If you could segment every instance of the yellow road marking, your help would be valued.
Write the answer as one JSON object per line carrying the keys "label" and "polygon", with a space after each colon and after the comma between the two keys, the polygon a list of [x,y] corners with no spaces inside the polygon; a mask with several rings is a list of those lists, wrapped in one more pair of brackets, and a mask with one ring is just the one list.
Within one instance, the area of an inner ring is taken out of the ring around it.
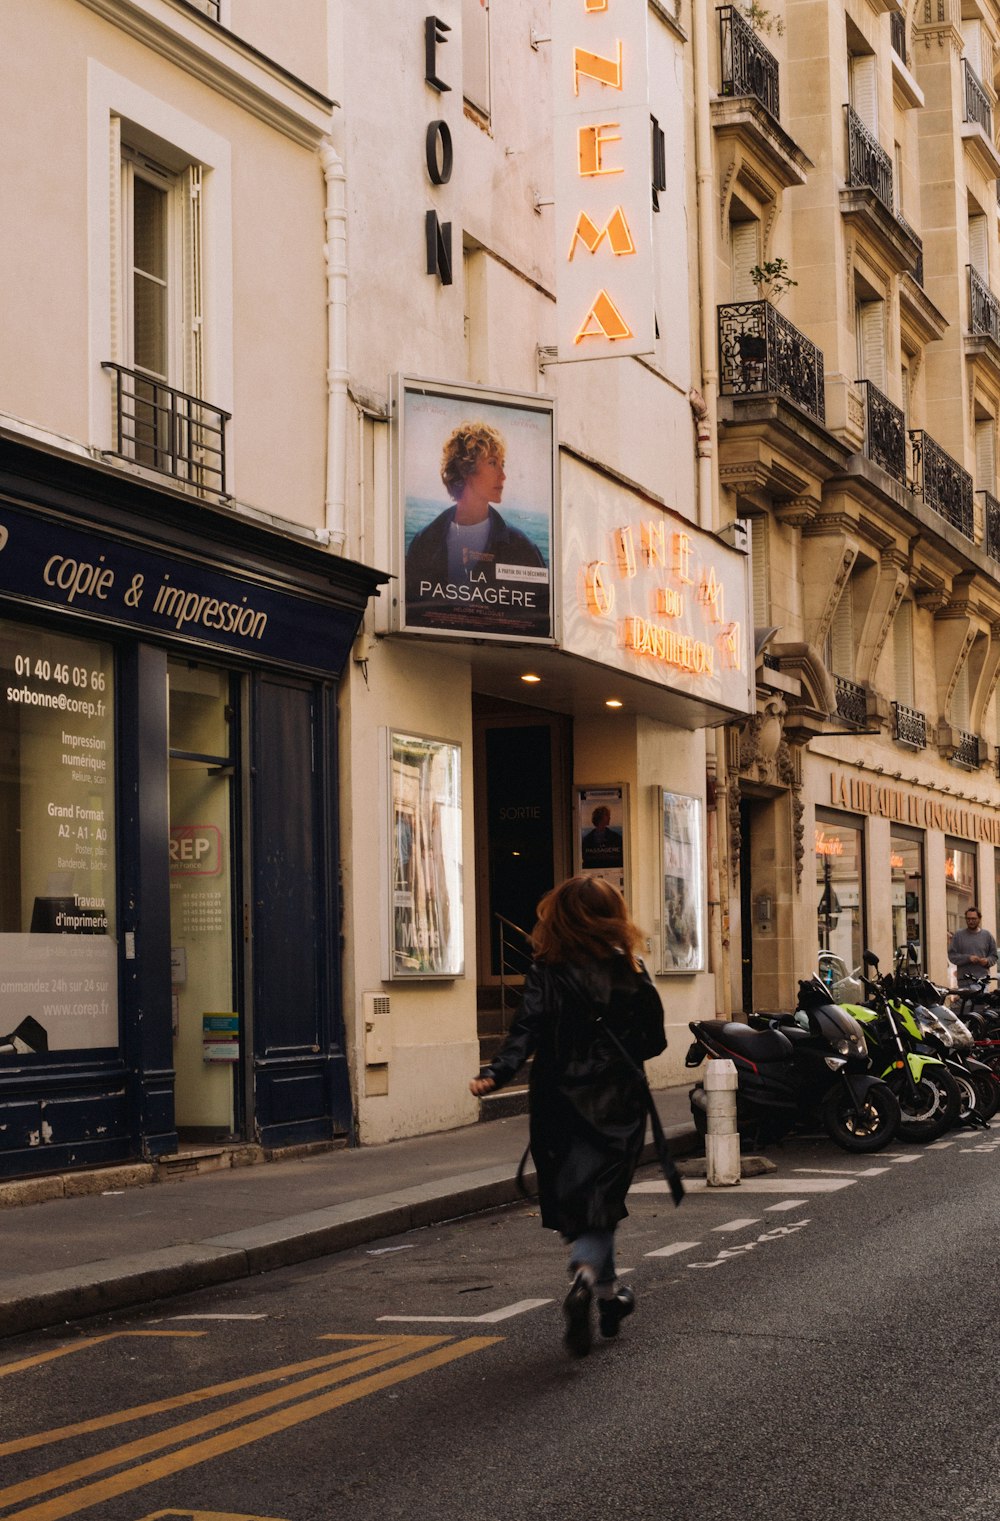
{"label": "yellow road marking", "polygon": [[[0,1443],[0,1457],[11,1455],[158,1414],[162,1414],[223,1395],[330,1366],[354,1356],[365,1348],[353,1347],[339,1352],[272,1369],[128,1408],[80,1422]],[[406,1340],[398,1336],[380,1336],[343,1338],[382,1346],[388,1343],[397,1345]]]}
{"label": "yellow road marking", "polygon": [[169,1518],[176,1518],[176,1521],[279,1521],[279,1518],[249,1516],[238,1514],[205,1511],[177,1510],[170,1510],[156,1511],[142,1521],[169,1521]]}
{"label": "yellow road marking", "polygon": [[126,1337],[204,1337],[207,1332],[186,1330],[184,1331],[121,1331],[82,1339],[13,1363],[0,1365],[0,1377],[32,1368],[114,1339]]}
{"label": "yellow road marking", "polygon": [[[53,1521],[163,1479],[169,1475],[204,1463],[358,1400],[497,1343],[503,1338],[474,1336],[415,1357],[397,1367],[376,1372],[347,1386],[273,1412],[258,1420],[184,1448],[104,1480],[11,1514],[5,1521]],[[52,1486],[71,1481],[51,1474]],[[411,1338],[415,1340],[434,1341],[440,1338]],[[115,1460],[122,1460],[122,1448]],[[177,1438],[176,1431],[167,1440]]]}
{"label": "yellow road marking", "polygon": [[[80,1480],[249,1417],[353,1377],[405,1357],[415,1351],[440,1345],[445,1338],[439,1337],[401,1338],[372,1352],[352,1348],[322,1359],[323,1371],[315,1375],[152,1434],[8,1486],[0,1491],[0,1506],[8,1506]],[[155,1405],[151,1413],[158,1413]]]}

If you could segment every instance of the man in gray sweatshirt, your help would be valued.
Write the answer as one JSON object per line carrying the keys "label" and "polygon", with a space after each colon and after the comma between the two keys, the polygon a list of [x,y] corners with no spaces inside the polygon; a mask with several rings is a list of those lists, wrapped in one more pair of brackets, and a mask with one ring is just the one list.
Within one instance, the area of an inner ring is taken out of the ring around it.
{"label": "man in gray sweatshirt", "polygon": [[953,933],[949,947],[949,959],[957,968],[959,988],[967,987],[987,973],[997,960],[997,943],[990,932],[981,928],[981,917],[978,907],[970,906],[965,912],[966,928],[957,930]]}

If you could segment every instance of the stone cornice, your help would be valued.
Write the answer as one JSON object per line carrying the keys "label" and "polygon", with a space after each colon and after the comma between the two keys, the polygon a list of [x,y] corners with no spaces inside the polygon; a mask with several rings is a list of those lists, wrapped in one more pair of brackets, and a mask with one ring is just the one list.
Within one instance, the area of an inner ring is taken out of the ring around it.
{"label": "stone cornice", "polygon": [[170,0],[76,0],[160,56],[302,146],[316,150],[330,130],[335,103],[226,30],[211,22],[193,7]]}

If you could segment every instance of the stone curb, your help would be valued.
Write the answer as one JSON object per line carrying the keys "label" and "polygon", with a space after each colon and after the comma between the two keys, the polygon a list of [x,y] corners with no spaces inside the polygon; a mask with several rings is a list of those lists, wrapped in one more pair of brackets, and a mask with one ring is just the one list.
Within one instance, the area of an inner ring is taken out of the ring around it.
{"label": "stone curb", "polygon": [[[127,1257],[113,1258],[66,1269],[0,1281],[0,1339],[53,1326],[60,1322],[127,1308],[237,1280],[353,1248],[370,1241],[521,1201],[516,1182],[516,1169],[508,1164],[276,1220],[250,1229]],[[679,1157],[699,1148],[700,1142],[692,1127],[676,1126],[665,1129],[673,1150]],[[641,1160],[645,1164],[656,1160],[652,1143],[646,1143]],[[526,1171],[526,1182],[533,1182],[533,1171]]]}

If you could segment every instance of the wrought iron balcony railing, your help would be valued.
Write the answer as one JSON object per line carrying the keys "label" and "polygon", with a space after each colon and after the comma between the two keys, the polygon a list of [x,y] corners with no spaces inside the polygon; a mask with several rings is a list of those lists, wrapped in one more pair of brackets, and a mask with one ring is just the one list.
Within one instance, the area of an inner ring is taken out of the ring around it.
{"label": "wrought iron balcony railing", "polygon": [[756,98],[777,122],[779,118],[779,66],[776,60],[738,9],[732,5],[717,7],[720,31],[721,75],[721,95],[729,97],[749,96]]}
{"label": "wrought iron balcony railing", "polygon": [[718,308],[721,392],[728,395],[777,394],[800,406],[821,424],[825,423],[824,359],[821,351],[766,300],[725,304]]}
{"label": "wrought iron balcony railing", "polygon": [[958,742],[952,754],[952,760],[957,764],[972,769],[977,769],[979,765],[979,746],[978,735],[957,728]]}
{"label": "wrought iron balcony railing", "polygon": [[894,718],[894,736],[897,742],[915,749],[926,747],[927,741],[926,717],[923,713],[897,702],[892,702]]}
{"label": "wrought iron balcony railing", "polygon": [[973,537],[973,481],[971,475],[938,445],[925,430],[910,430],[914,474],[913,491],[922,495],[925,503],[936,511],[971,541]]}
{"label": "wrought iron balcony railing", "polygon": [[872,189],[888,212],[893,215],[893,175],[891,159],[878,141],[851,106],[847,106],[849,171],[848,182],[851,187],[866,187]]}
{"label": "wrought iron balcony railing", "polygon": [[897,211],[895,219],[917,246],[918,250],[917,258],[912,271],[914,279],[922,288],[924,280],[923,255],[923,245],[920,237],[901,213]]}
{"label": "wrought iron balcony railing", "polygon": [[870,380],[858,380],[857,384],[865,388],[865,454],[901,484],[906,484],[906,436],[904,412],[884,395]]}
{"label": "wrought iron balcony railing", "polygon": [[992,113],[990,101],[978,76],[966,59],[962,59],[965,85],[965,121],[979,124],[992,141]]}
{"label": "wrought iron balcony railing", "polygon": [[867,720],[867,702],[864,688],[856,682],[835,674],[834,679],[836,691],[836,710],[839,717],[849,723],[863,727]]}
{"label": "wrought iron balcony railing", "polygon": [[987,555],[1000,563],[1000,501],[989,491],[984,490],[978,493],[983,499],[984,515],[984,533],[983,546]]}
{"label": "wrought iron balcony railing", "polygon": [[1000,302],[991,290],[988,284],[973,266],[968,266],[970,298],[970,330],[972,334],[986,336],[1000,347]]}
{"label": "wrought iron balcony railing", "polygon": [[906,64],[906,33],[905,18],[902,12],[894,11],[890,13],[890,34],[892,47],[902,62]]}
{"label": "wrought iron balcony railing", "polygon": [[115,406],[114,454],[171,476],[204,491],[225,495],[225,425],[232,415],[148,375],[108,361],[102,366],[114,375]]}

